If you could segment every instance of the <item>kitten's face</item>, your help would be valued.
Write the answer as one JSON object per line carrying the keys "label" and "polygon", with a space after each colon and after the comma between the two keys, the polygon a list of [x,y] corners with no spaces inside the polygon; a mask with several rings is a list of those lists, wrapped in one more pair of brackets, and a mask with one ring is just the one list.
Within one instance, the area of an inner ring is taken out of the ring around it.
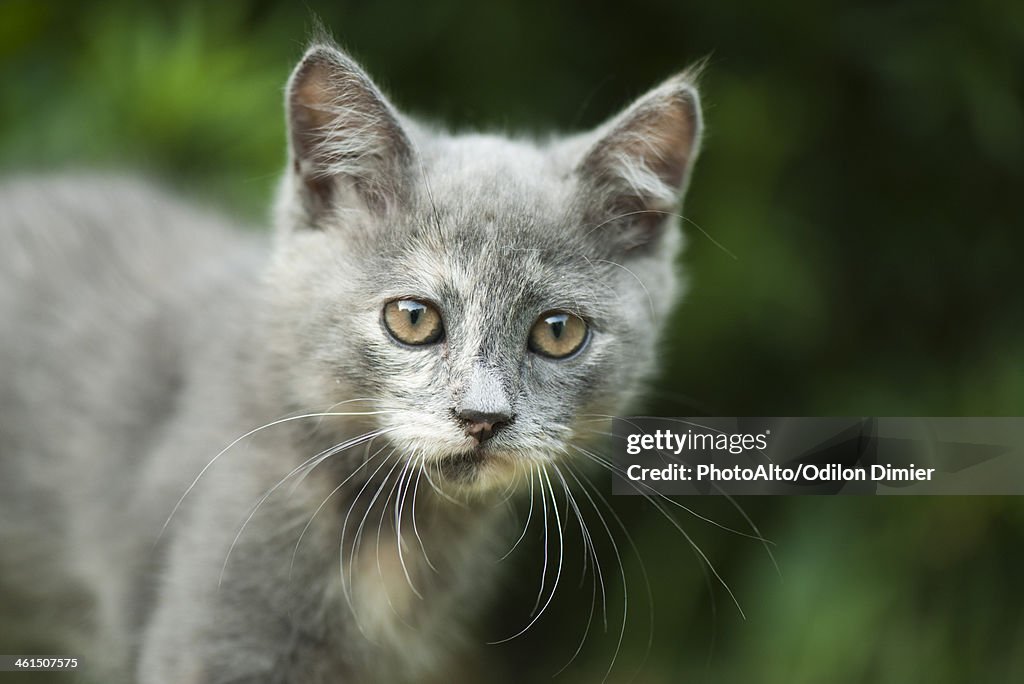
{"label": "kitten's face", "polygon": [[313,48],[298,69],[289,88],[294,165],[282,188],[278,258],[271,279],[279,353],[289,361],[290,398],[304,409],[319,410],[345,401],[334,410],[367,413],[368,427],[383,430],[376,447],[417,464],[424,463],[446,483],[477,491],[504,487],[533,463],[582,458],[575,447],[607,429],[608,417],[624,407],[653,361],[656,339],[676,290],[672,264],[679,240],[678,229],[661,212],[675,204],[693,157],[700,122],[690,85],[658,89],[598,133],[544,145],[483,136],[455,137],[435,134],[401,120],[353,64],[331,48]]}

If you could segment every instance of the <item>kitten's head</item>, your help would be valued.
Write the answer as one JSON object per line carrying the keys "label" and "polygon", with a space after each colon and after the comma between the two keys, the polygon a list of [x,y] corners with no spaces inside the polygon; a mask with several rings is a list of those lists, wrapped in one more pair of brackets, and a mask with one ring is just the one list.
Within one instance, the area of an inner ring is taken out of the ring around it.
{"label": "kitten's head", "polygon": [[607,417],[623,409],[652,365],[659,331],[679,289],[673,263],[682,240],[675,216],[699,146],[701,123],[698,95],[687,74],[667,80],[594,132],[540,141],[485,135],[448,135],[402,117],[354,62],[332,45],[317,45],[308,50],[286,87],[291,159],[279,195],[277,256],[271,278],[274,353],[288,367],[285,391],[296,408],[371,413],[369,426],[386,431],[375,442],[397,457],[427,464],[448,483],[478,491],[501,486],[535,462],[581,458],[574,447],[608,427]]}

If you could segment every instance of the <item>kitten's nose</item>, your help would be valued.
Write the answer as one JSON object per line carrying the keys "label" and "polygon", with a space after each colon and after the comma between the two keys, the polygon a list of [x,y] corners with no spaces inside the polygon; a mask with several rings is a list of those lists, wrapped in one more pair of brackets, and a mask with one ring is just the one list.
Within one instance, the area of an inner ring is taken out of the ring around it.
{"label": "kitten's nose", "polygon": [[489,413],[472,410],[463,410],[458,414],[460,419],[464,422],[466,434],[476,439],[481,444],[491,438],[496,431],[511,422],[511,416],[505,413]]}

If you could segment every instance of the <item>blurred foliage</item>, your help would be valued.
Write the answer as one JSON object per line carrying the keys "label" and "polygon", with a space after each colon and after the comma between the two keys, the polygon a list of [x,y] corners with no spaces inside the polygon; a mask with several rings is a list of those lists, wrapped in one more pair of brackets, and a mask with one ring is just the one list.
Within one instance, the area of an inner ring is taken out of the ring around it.
{"label": "blurred foliage", "polygon": [[[711,56],[703,83],[709,133],[687,202],[689,298],[679,307],[649,410],[667,415],[1016,415],[1024,404],[1024,284],[1018,264],[1024,250],[1020,198],[1024,185],[1024,4],[1016,0],[940,3],[735,2],[689,3],[648,0],[599,7],[592,3],[363,2],[293,3],[253,0],[203,5],[103,1],[59,4],[9,0],[0,5],[0,164],[8,171],[75,165],[139,169],[259,222],[283,158],[282,83],[301,50],[315,12],[406,110],[457,126],[535,131],[593,126],[659,79],[704,56]],[[1024,681],[1023,558],[1024,506],[1015,498],[968,498],[789,498],[745,500],[742,505],[774,545],[778,574],[760,545],[674,510],[737,596],[745,621],[713,575],[708,583],[684,539],[647,503],[630,498],[614,502],[644,559],[655,604],[653,642],[637,682]],[[576,593],[571,564],[552,612],[521,639],[485,650],[486,667],[515,681],[546,681],[573,653],[592,601],[589,583]],[[630,615],[622,653],[609,681],[628,681],[645,656],[648,619],[642,570],[628,543],[619,535],[630,592]],[[559,680],[600,682],[616,645],[622,589],[610,589],[607,634],[598,615],[583,650]],[[519,630],[535,592],[537,545],[511,566],[506,598],[486,629],[489,641]],[[727,501],[682,502],[727,525],[746,525]],[[619,573],[609,544],[600,542],[610,585]]]}

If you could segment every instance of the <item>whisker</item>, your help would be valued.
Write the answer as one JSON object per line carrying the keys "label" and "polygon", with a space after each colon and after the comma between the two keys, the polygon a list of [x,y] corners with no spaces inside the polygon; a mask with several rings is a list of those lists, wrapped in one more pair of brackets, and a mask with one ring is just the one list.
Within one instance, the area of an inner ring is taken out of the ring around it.
{"label": "whisker", "polygon": [[[355,506],[372,480],[387,463],[389,458],[394,454],[396,449],[392,448],[388,455],[384,457],[382,461],[364,483],[350,505],[343,521],[339,547],[339,567],[342,584],[343,593],[358,626],[358,619],[351,593],[351,588],[346,580],[344,554],[346,534],[349,519]],[[350,557],[350,566],[354,561],[354,557]]]}
{"label": "whisker", "polygon": [[310,413],[278,419],[251,430],[242,435],[231,442],[203,467],[178,500],[162,526],[153,544],[157,544],[184,500],[211,466],[223,455],[241,441],[263,430],[282,424],[298,420],[329,416],[345,417],[349,416],[378,415],[395,412],[393,411],[374,411],[370,412],[324,412]]}
{"label": "whisker", "polygon": [[[498,644],[512,640],[528,631],[542,616],[551,603],[557,590],[562,571],[564,556],[564,541],[562,525],[553,489],[545,467],[540,467],[539,474],[544,477],[552,500],[552,510],[555,516],[559,539],[559,560],[552,588],[544,604],[527,625],[517,633],[502,640],[489,643]],[[544,485],[541,481],[541,488],[542,494]]]}
{"label": "whisker", "polygon": [[386,430],[367,433],[325,450],[301,464],[294,469],[264,493],[252,509],[238,530],[226,554],[218,580],[218,587],[221,586],[231,554],[248,525],[264,502],[281,486],[289,479],[313,461],[313,467],[329,457],[388,431]]}
{"label": "whisker", "polygon": [[[608,537],[613,549],[623,585],[623,616],[614,653],[602,682],[606,681],[611,674],[621,650],[624,638],[629,606],[628,595],[628,585],[624,566],[618,545],[608,524],[593,498],[577,477],[567,461],[567,469],[579,486],[581,491],[589,501]],[[599,494],[595,488],[595,493]]]}
{"label": "whisker", "polygon": [[[601,576],[602,598],[605,625],[607,625],[606,602],[604,582],[593,542],[578,505],[571,493],[570,489],[557,465],[553,463],[553,466],[571,504],[581,528],[581,532],[584,538],[584,547],[592,555],[595,570],[592,574],[592,600],[584,632],[574,652],[570,658],[552,677],[556,677],[564,671],[573,663],[580,653],[589,635],[596,609],[598,576]],[[585,573],[585,569],[581,577],[581,588]],[[585,552],[584,561],[588,558]]]}
{"label": "whisker", "polygon": [[[337,402],[322,410],[328,412],[334,411],[337,407],[357,402],[366,402],[372,404],[377,404],[376,408],[383,410],[385,409],[392,410],[387,407],[381,405],[381,401],[378,398],[364,397],[353,398]],[[321,416],[316,422],[313,430],[319,428],[323,423],[325,416]]]}
{"label": "whisker", "polygon": [[401,474],[399,481],[399,494],[396,500],[395,518],[396,536],[396,542],[400,564],[406,579],[410,588],[415,595],[422,600],[423,596],[417,589],[412,582],[410,574],[404,559],[403,550],[404,541],[401,532],[401,522],[405,499],[408,494],[408,490],[413,474],[410,468],[413,461],[407,461],[406,465],[403,469],[403,475],[407,473],[404,495],[401,488],[402,478]]}
{"label": "whisker", "polygon": [[437,569],[431,561],[424,544],[418,528],[417,517],[416,518],[418,492],[420,481],[424,473],[425,456],[421,456],[418,461],[419,465],[419,470],[413,492],[412,517],[412,522],[415,536],[419,544],[421,551],[428,566],[432,570],[437,573]]}
{"label": "whisker", "polygon": [[293,495],[313,470],[326,460],[343,450],[347,450],[351,446],[357,446],[366,443],[366,453],[376,438],[392,432],[398,428],[383,428],[372,432],[376,434],[367,433],[363,436],[369,436],[368,440],[360,438],[357,443],[349,445],[346,442],[344,448],[339,450],[335,447],[328,448],[319,454],[320,458],[308,466],[302,474],[295,481],[289,491],[289,496]]}
{"label": "whisker", "polygon": [[742,516],[754,532],[762,541],[764,548],[780,579],[782,578],[781,570],[774,555],[768,544],[775,544],[764,538],[760,530],[753,520],[734,497],[723,491],[716,486],[719,491]]}
{"label": "whisker", "polygon": [[453,498],[437,486],[432,479],[429,472],[430,465],[424,459],[424,465],[423,472],[426,477],[428,482],[432,488],[437,494],[451,503],[460,507],[465,508],[466,506],[464,502],[461,502]]}
{"label": "whisker", "polygon": [[[375,549],[375,556],[378,573],[384,593],[385,599],[392,612],[400,621],[409,626],[405,619],[396,609],[391,598],[386,579],[384,578],[380,560],[380,544],[381,534],[387,512],[388,505],[395,494],[397,488],[399,488],[403,477],[410,463],[406,460],[396,479],[395,483],[392,487],[387,497],[382,504],[381,509],[376,536]],[[403,459],[399,459],[396,464],[401,463]],[[391,473],[389,471],[388,479]],[[400,557],[401,551],[398,551]]]}
{"label": "whisker", "polygon": [[635,272],[623,265],[614,261],[605,259],[597,259],[597,263],[606,263],[610,265],[615,266],[625,271],[636,280],[641,287],[645,294],[649,305],[652,321],[657,321],[657,316],[652,297],[647,287]]}
{"label": "whisker", "polygon": [[[718,581],[726,590],[736,606],[741,616],[745,620],[746,616],[730,587],[721,576],[700,547],[694,542],[690,536],[672,516],[661,506],[657,500],[651,497],[647,497],[648,501],[682,534],[684,538],[697,553]],[[595,455],[575,445],[570,445],[592,460],[608,468],[614,475],[618,472],[609,466]],[[738,535],[754,538],[752,536],[735,530]],[[664,496],[660,497],[672,502],[672,500]],[[684,510],[689,510],[681,505]]]}
{"label": "whisker", "polygon": [[388,445],[383,445],[373,455],[366,459],[355,468],[353,472],[328,494],[311,516],[309,520],[301,532],[292,553],[288,577],[291,578],[293,567],[299,547],[307,531],[312,524],[316,516],[332,497],[362,469],[378,456]]}
{"label": "whisker", "polygon": [[614,221],[634,215],[647,214],[658,214],[666,216],[675,217],[685,221],[692,225],[704,235],[707,239],[733,259],[739,261],[738,257],[716,240],[703,228],[691,219],[679,213],[661,210],[649,209],[626,212],[612,217],[598,224],[589,230],[586,234],[587,235]]}
{"label": "whisker", "polygon": [[[355,562],[361,548],[362,535],[367,521],[372,510],[381,493],[383,492],[395,470],[402,461],[397,459],[385,476],[377,490],[367,505],[366,509],[359,525],[355,533],[355,537],[351,546],[349,570],[349,581],[352,582]],[[390,597],[388,601],[390,605]]]}
{"label": "whisker", "polygon": [[530,613],[531,620],[526,628],[511,636],[497,641],[488,642],[489,646],[504,643],[515,638],[523,633],[534,623],[537,610],[543,597],[547,574],[549,559],[549,546],[548,513],[547,497],[540,474],[540,465],[534,462],[530,463],[531,472],[536,470],[537,481],[541,496],[544,526],[543,531],[543,546],[544,552],[541,579],[535,604]]}
{"label": "whisker", "polygon": [[535,614],[539,606],[543,596],[548,566],[549,533],[548,528],[548,507],[546,494],[541,477],[539,464],[534,464],[537,470],[537,479],[541,494],[544,526],[544,558],[540,586],[536,600],[530,614],[531,617]]}
{"label": "whisker", "polygon": [[[698,513],[692,509],[665,495],[643,481],[635,481],[628,478],[622,470],[610,460],[603,458],[576,445],[570,445],[575,449],[582,451],[589,457],[599,463],[644,497],[656,496],[670,504],[679,508],[696,518],[730,533],[766,544],[774,545],[774,542],[761,536],[752,534],[730,527]],[[588,430],[586,431],[598,434],[614,436],[613,433],[598,431]],[[640,491],[641,486],[651,494],[646,494]],[[772,555],[770,549],[766,548],[770,556]]]}
{"label": "whisker", "polygon": [[[579,474],[605,507],[623,533],[626,539],[638,561],[642,576],[649,611],[648,638],[644,656],[637,668],[637,673],[639,673],[650,654],[653,646],[654,624],[654,601],[648,572],[639,548],[624,522],[607,499],[585,473],[581,468]],[[567,463],[567,468],[572,472],[571,464]],[[574,476],[575,481],[582,486],[579,480]]]}
{"label": "whisker", "polygon": [[534,505],[534,471],[532,465],[529,471],[530,475],[530,500],[527,519],[522,531],[519,537],[509,550],[502,556],[498,560],[498,562],[504,561],[509,555],[511,555],[525,537],[528,531],[532,516]]}
{"label": "whisker", "polygon": [[509,480],[508,484],[504,490],[500,499],[497,503],[497,505],[503,505],[507,503],[515,493],[515,488],[518,483],[520,467],[520,461],[516,459],[513,463],[514,470],[513,475]]}
{"label": "whisker", "polygon": [[[760,542],[775,569],[777,574],[781,577],[782,573],[774,554],[770,547],[776,543],[764,537],[758,527],[738,502],[715,483],[711,485],[733,505],[756,534],[752,535],[719,523],[696,512],[671,498],[664,495],[646,483],[633,481],[628,478],[610,461],[605,459],[605,466],[609,469],[615,468],[612,472],[644,497],[649,498],[648,494],[639,491],[638,485],[643,487],[664,501],[673,505],[702,520],[731,533],[755,540]],[[721,432],[707,426],[679,419],[667,419],[672,421]],[[614,437],[621,437],[610,432],[586,429],[587,432]],[[613,416],[597,414],[583,414],[587,416],[596,416],[596,420],[612,420]],[[596,459],[600,460],[596,454],[590,454]],[[763,451],[763,455],[771,461]]]}
{"label": "whisker", "polygon": [[600,579],[602,592],[602,611],[604,628],[607,632],[607,599],[603,572],[598,557],[593,537],[585,523],[581,510],[566,481],[557,465],[553,464],[557,474],[562,483],[565,490],[571,501],[584,535],[585,546],[589,547],[590,553],[595,570],[595,579]]}

